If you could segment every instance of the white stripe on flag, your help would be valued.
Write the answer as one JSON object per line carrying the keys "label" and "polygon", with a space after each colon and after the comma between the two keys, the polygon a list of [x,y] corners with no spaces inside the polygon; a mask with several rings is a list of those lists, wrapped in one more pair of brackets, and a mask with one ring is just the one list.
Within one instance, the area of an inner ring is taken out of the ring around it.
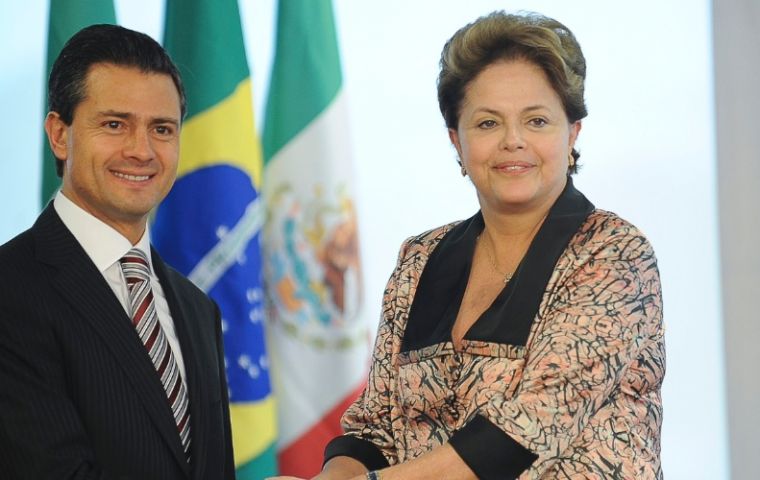
{"label": "white stripe on flag", "polygon": [[[366,380],[370,354],[368,322],[362,313],[366,310],[356,303],[360,295],[355,289],[360,279],[346,281],[346,301],[341,321],[324,325],[313,319],[304,322],[303,312],[279,309],[280,319],[268,319],[267,343],[273,368],[273,388],[278,404],[278,419],[280,428],[278,442],[280,448],[286,447],[305,433],[349,394]],[[353,160],[346,128],[348,124],[348,112],[345,91],[341,89],[331,104],[278,152],[267,165],[264,172],[263,191],[269,209],[277,209],[270,197],[277,196],[285,187],[300,210],[313,208],[320,198],[325,199],[335,191],[345,191],[352,199],[355,180],[353,173]],[[285,233],[268,224],[267,241],[278,247],[287,242]],[[273,259],[266,258],[265,263]]]}
{"label": "white stripe on flag", "polygon": [[261,197],[258,197],[248,205],[243,215],[235,226],[229,231],[222,235],[220,241],[200,260],[187,277],[204,292],[209,292],[230,266],[238,260],[245,250],[248,244],[260,230],[263,225],[266,213]]}

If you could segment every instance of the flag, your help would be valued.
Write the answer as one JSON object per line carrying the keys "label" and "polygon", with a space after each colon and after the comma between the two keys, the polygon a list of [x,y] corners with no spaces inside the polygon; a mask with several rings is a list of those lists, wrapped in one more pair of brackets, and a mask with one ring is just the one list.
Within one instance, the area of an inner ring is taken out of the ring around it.
{"label": "flag", "polygon": [[221,308],[237,479],[259,479],[276,474],[276,423],[264,334],[264,314],[259,233],[265,213],[259,197],[262,169],[261,150],[255,132],[252,103],[252,88],[245,50],[237,0],[167,0],[164,45],[181,71],[188,99],[188,112],[182,127],[178,178],[172,190],[157,211],[152,229],[153,241],[167,262],[186,275],[216,301]]}
{"label": "flag", "polygon": [[[49,25],[47,49],[47,65],[45,81],[45,88],[47,93],[47,80],[55,60],[68,39],[84,27],[94,24],[115,24],[116,22],[113,0],[50,0],[49,15]],[[43,144],[43,160],[41,172],[41,204],[43,208],[49,202],[60,185],[60,179],[56,173],[56,161],[45,137]],[[45,108],[47,108],[47,94],[45,100]]]}
{"label": "flag", "polygon": [[360,318],[361,284],[356,211],[353,190],[352,159],[349,146],[347,109],[332,7],[330,0],[280,0],[278,7],[276,49],[266,108],[263,141],[265,163],[263,192],[267,209],[267,222],[264,228],[265,288],[267,299],[268,341],[278,408],[278,457],[281,474],[309,477],[320,470],[324,445],[340,433],[339,418],[350,402],[356,398],[365,384],[369,352],[368,324]]}

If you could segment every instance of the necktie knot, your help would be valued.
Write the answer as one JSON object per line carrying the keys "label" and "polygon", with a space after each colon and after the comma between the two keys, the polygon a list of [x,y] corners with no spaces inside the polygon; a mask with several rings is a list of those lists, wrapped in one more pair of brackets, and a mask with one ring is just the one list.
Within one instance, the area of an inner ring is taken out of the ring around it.
{"label": "necktie knot", "polygon": [[136,283],[148,281],[150,277],[150,273],[148,261],[146,256],[139,248],[132,248],[119,260],[127,283],[130,287]]}

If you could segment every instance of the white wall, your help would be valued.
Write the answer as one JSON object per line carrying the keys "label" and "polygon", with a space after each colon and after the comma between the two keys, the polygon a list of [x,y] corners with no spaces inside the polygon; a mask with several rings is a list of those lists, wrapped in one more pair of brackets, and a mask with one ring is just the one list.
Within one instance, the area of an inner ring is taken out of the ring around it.
{"label": "white wall", "polygon": [[756,368],[760,363],[760,327],[756,303],[760,293],[760,193],[757,187],[760,179],[760,163],[758,157],[760,137],[757,133],[757,117],[760,107],[758,84],[760,77],[760,33],[756,27],[760,21],[760,7],[756,0],[723,0],[714,4],[717,151],[720,165],[718,175],[721,235],[722,270],[727,377],[731,468],[732,477],[738,479],[753,479],[758,477],[757,458],[760,447],[760,439],[757,434],[760,429],[760,378]]}
{"label": "white wall", "polygon": [[[615,211],[638,225],[654,244],[661,267],[667,328],[668,369],[664,392],[663,464],[667,478],[728,479],[717,227],[710,1],[706,0],[642,0],[635,2],[536,0],[517,5],[555,17],[575,31],[588,61],[587,102],[590,113],[579,139],[583,168],[575,182],[598,207]],[[352,120],[352,139],[356,156],[357,187],[367,293],[365,313],[374,322],[378,316],[381,293],[402,238],[440,224],[470,216],[477,207],[472,186],[460,176],[436,103],[435,83],[438,58],[443,42],[460,26],[494,9],[512,6],[508,2],[489,0],[387,0],[380,2],[336,0],[336,11]],[[47,4],[44,0],[4,4],[0,27],[0,97],[0,143],[4,151],[0,163],[0,242],[32,223],[38,210],[38,185]],[[261,120],[271,56],[275,0],[240,1],[255,87],[257,118]],[[117,1],[119,22],[160,38],[162,10],[157,0]]]}

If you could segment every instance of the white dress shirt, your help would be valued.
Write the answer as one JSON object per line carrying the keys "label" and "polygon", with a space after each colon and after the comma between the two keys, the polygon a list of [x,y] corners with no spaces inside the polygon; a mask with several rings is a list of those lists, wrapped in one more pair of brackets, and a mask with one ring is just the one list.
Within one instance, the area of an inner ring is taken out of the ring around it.
{"label": "white dress shirt", "polygon": [[[119,260],[133,247],[130,241],[114,229],[81,208],[59,191],[54,198],[54,207],[64,224],[70,231],[96,266],[122,305],[128,317],[130,317],[128,289]],[[144,234],[134,247],[138,248],[145,254],[149,264],[151,286],[159,322],[179,367],[183,380],[187,380],[182,354],[172,318],[164,292],[153,270],[148,226]]]}

